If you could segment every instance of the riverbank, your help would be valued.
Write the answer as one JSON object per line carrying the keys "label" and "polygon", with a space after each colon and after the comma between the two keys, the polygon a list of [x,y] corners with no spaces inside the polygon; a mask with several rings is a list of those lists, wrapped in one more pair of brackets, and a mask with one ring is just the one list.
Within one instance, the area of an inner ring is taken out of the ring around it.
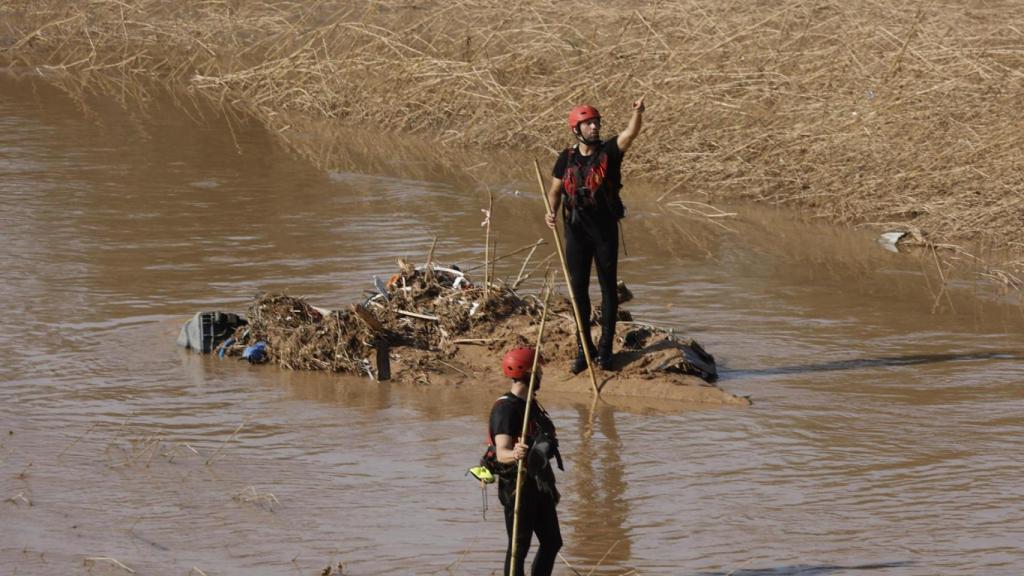
{"label": "riverbank", "polygon": [[[1014,106],[1022,97],[1023,16],[1001,4],[970,2],[960,6],[913,7],[894,2],[768,3],[696,2],[651,7],[631,4],[583,5],[568,24],[563,6],[546,0],[530,0],[514,12],[475,2],[408,4],[381,1],[357,7],[338,2],[300,3],[171,2],[164,0],[90,3],[88,10],[54,2],[11,2],[1,9],[0,62],[37,69],[80,84],[145,99],[143,80],[157,80],[250,113],[301,155],[328,170],[345,164],[336,135],[353,126],[373,126],[393,134],[412,133],[444,144],[457,168],[462,148],[511,149],[549,157],[568,141],[563,114],[573,102],[590,101],[602,107],[610,131],[625,125],[631,99],[647,94],[646,130],[631,151],[626,179],[659,183],[665,203],[677,197],[740,198],[797,206],[837,223],[921,231],[930,243],[961,246],[961,254],[1005,249],[990,276],[1018,287],[1024,262],[1021,121]],[[510,171],[533,181],[523,166],[479,169],[476,173]]]}

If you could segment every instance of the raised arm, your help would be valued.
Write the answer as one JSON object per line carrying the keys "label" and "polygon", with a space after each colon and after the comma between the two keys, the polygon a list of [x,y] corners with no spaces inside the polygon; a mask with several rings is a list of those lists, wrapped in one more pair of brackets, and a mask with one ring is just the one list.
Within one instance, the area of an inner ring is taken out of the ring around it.
{"label": "raised arm", "polygon": [[632,107],[633,111],[629,122],[625,130],[620,133],[617,138],[617,144],[619,149],[624,153],[629,148],[636,136],[640,133],[642,126],[642,115],[645,109],[644,102],[644,98],[642,95],[638,100],[634,101]]}

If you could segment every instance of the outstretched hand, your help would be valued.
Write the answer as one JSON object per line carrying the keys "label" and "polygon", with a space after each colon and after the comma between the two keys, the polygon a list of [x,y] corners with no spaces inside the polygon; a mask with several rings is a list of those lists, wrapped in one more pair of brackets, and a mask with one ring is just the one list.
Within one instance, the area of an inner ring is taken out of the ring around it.
{"label": "outstretched hand", "polygon": [[642,96],[632,103],[632,114],[627,125],[626,129],[619,133],[616,141],[620,151],[625,153],[641,130],[643,114],[645,110],[645,106],[644,102],[645,96]]}

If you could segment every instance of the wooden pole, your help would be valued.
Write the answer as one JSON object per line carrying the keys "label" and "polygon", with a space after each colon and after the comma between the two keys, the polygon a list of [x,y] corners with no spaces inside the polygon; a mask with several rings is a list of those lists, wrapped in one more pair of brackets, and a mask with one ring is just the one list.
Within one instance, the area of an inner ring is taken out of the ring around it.
{"label": "wooden pole", "polygon": [[[523,443],[526,437],[537,374],[537,369],[541,353],[540,354],[549,301],[553,286],[552,278],[548,277],[547,288],[534,354],[527,394],[522,430],[518,440]],[[516,557],[518,549],[517,545],[522,485],[525,473],[524,464],[525,458],[518,461],[514,507],[514,515],[512,532],[510,576],[516,576]]]}
{"label": "wooden pole", "polygon": [[[573,293],[571,281],[566,262],[561,240],[557,227],[557,214],[556,216],[556,227],[553,231],[557,252],[558,252],[578,330],[578,338],[584,354],[591,380],[594,394],[599,397],[600,393],[589,348],[586,344],[587,340],[584,330],[589,328],[589,310],[587,311],[588,317],[588,324],[584,324],[582,318],[581,311]],[[541,193],[548,213],[552,212],[551,206],[539,164],[535,158],[534,162]]]}
{"label": "wooden pole", "polygon": [[491,216],[493,208],[493,193],[488,188],[488,207],[485,212],[486,216],[484,223],[485,225],[485,244],[484,267],[484,287],[485,295],[489,293],[491,277],[489,276],[490,272],[490,228]]}
{"label": "wooden pole", "polygon": [[434,281],[433,280],[434,275],[433,270],[433,258],[437,242],[437,236],[434,236],[430,249],[428,253],[424,273],[425,271],[425,276],[428,282]]}

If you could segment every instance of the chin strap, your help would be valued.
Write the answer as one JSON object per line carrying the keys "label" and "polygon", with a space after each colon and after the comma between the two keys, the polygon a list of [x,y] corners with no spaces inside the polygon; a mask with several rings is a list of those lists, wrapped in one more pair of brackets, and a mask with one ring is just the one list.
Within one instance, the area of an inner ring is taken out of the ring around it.
{"label": "chin strap", "polygon": [[574,130],[574,135],[578,142],[585,144],[589,146],[595,146],[599,144],[600,140],[599,138],[591,141],[589,141],[582,136],[581,132],[577,126]]}

